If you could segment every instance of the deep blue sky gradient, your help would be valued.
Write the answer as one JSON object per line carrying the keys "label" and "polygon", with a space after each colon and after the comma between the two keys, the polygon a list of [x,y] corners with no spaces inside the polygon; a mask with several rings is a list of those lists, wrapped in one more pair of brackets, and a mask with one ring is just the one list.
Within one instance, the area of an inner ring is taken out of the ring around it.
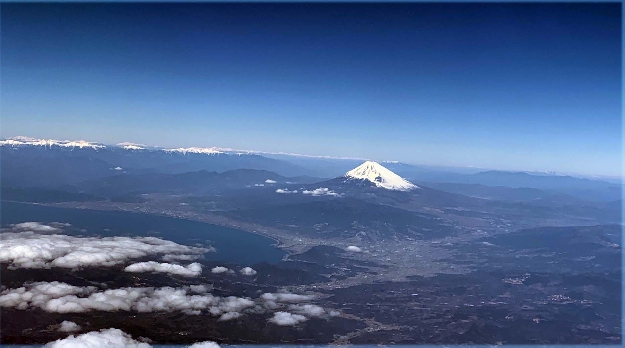
{"label": "deep blue sky gradient", "polygon": [[1,137],[24,135],[49,138],[84,139],[108,143],[127,141],[162,146],[215,146],[254,150],[294,152],[315,155],[349,156],[427,164],[620,176],[621,170],[621,4],[424,4],[1,4]]}

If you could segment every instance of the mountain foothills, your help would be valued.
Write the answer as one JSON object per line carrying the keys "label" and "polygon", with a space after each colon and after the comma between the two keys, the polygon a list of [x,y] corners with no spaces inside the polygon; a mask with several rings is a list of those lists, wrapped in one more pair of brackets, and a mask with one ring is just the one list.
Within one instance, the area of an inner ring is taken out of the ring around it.
{"label": "mountain foothills", "polygon": [[[475,171],[346,158],[319,157],[195,147],[167,149],[132,143],[107,145],[84,141],[62,141],[15,137],[0,141],[3,222],[0,240],[0,262],[3,280],[0,302],[3,318],[1,344],[44,343],[66,338],[69,331],[78,334],[116,335],[132,342],[180,344],[208,341],[223,343],[273,343],[542,344],[621,344],[621,183],[572,177],[496,171]],[[262,237],[272,238],[276,246],[259,251]],[[242,261],[266,253],[266,261]],[[228,228],[229,233],[210,233],[215,228]]]}

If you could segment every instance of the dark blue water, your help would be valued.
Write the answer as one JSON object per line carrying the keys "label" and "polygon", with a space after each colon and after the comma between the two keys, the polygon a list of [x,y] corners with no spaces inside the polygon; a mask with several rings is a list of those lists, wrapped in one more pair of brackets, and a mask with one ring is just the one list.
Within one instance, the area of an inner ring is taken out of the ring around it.
{"label": "dark blue water", "polygon": [[25,203],[1,202],[0,224],[4,227],[11,224],[34,221],[44,223],[59,222],[72,224],[72,228],[67,230],[67,234],[74,234],[106,236],[153,236],[173,241],[180,244],[193,245],[198,243],[215,247],[218,251],[205,254],[205,259],[245,265],[251,265],[262,262],[278,263],[286,253],[282,250],[273,246],[276,242],[265,237],[235,229],[180,219],[136,213],[77,209],[50,207]]}

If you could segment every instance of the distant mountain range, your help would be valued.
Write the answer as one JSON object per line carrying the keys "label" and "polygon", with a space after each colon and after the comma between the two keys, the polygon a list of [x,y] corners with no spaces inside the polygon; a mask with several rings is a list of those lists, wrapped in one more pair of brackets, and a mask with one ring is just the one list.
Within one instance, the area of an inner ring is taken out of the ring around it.
{"label": "distant mountain range", "polygon": [[[175,187],[183,184],[173,184],[182,177],[165,178],[166,176],[201,171],[219,173],[242,169],[268,171],[285,178],[308,177],[310,180],[289,180],[293,182],[309,183],[326,178],[343,177],[347,171],[353,171],[352,179],[360,180],[370,175],[379,178],[373,185],[408,189],[410,185],[425,186],[449,192],[482,198],[518,201],[541,199],[556,195],[563,195],[578,199],[594,201],[612,201],[621,199],[622,184],[618,183],[567,176],[519,172],[462,170],[413,165],[394,161],[381,162],[380,166],[388,171],[386,177],[378,175],[377,170],[369,171],[356,168],[364,163],[362,159],[304,156],[293,154],[265,154],[212,147],[208,148],[195,147],[166,149],[125,142],[114,145],[107,145],[85,141],[64,141],[37,139],[26,137],[15,137],[0,141],[2,186],[19,188],[32,187],[55,188],[112,177],[121,185],[144,187],[141,183],[129,184],[134,180],[130,176],[139,175],[142,180],[161,180],[166,187]],[[331,181],[327,185],[339,184]],[[206,173],[194,175],[210,175]]]}

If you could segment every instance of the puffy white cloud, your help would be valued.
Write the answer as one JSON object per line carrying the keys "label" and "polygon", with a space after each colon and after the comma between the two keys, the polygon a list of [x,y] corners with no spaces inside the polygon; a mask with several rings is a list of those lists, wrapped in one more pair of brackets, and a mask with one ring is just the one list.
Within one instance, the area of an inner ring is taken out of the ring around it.
{"label": "puffy white cloud", "polygon": [[285,189],[278,189],[275,191],[276,193],[285,194],[298,193],[298,191],[296,190],[289,191],[286,187]]}
{"label": "puffy white cloud", "polygon": [[308,301],[314,299],[314,296],[310,295],[302,295],[290,293],[265,293],[260,296],[263,300],[276,302],[299,302]]}
{"label": "puffy white cloud", "polygon": [[[149,344],[135,340],[128,334],[118,329],[111,328],[90,332],[76,336],[72,335],[64,339],[60,339],[49,343],[44,346],[46,348],[130,348],[148,348],[153,347]],[[221,347],[215,342],[207,341],[191,344],[188,348],[217,348]]]}
{"label": "puffy white cloud", "polygon": [[111,329],[100,330],[99,332],[90,332],[76,336],[72,335],[64,339],[62,339],[49,343],[44,347],[51,348],[99,348],[103,347],[112,348],[150,348],[149,344],[140,342],[133,339],[131,336],[120,330],[111,328]]}
{"label": "puffy white cloud", "polygon": [[[247,308],[252,307],[256,304],[252,300],[245,298],[240,298],[232,296],[228,296],[230,297],[222,298],[219,304],[219,313],[228,312],[237,312],[241,310]],[[214,314],[214,308],[212,312]]]}
{"label": "puffy white cloud", "polygon": [[114,170],[120,171],[124,168],[122,168],[118,166],[119,167],[115,167]]}
{"label": "puffy white cloud", "polygon": [[222,314],[218,320],[219,321],[227,321],[235,319],[240,317],[241,315],[240,313],[236,312],[227,312],[223,314]]}
{"label": "puffy white cloud", "polygon": [[273,184],[277,183],[277,181],[269,179],[265,180],[265,183],[269,184]]}
{"label": "puffy white cloud", "polygon": [[360,252],[363,250],[359,247],[351,245],[346,248],[346,251],[355,252]]}
{"label": "puffy white cloud", "polygon": [[26,309],[31,305],[41,307],[45,306],[46,303],[52,299],[71,295],[86,294],[96,291],[96,287],[80,287],[72,286],[68,284],[54,281],[49,283],[39,282],[30,284],[28,288],[22,287],[15,289],[11,289],[5,290],[0,293],[0,307],[14,307],[18,309]]}
{"label": "puffy white cloud", "polygon": [[255,187],[262,187],[266,185],[263,184],[254,184]]}
{"label": "puffy white cloud", "polygon": [[308,304],[301,305],[297,304],[299,305],[290,305],[288,309],[296,313],[310,317],[321,317],[326,316],[326,311],[321,307],[316,305]]}
{"label": "puffy white cloud", "polygon": [[0,236],[0,262],[10,263],[11,268],[43,268],[54,267],[75,268],[87,266],[111,266],[132,259],[145,257],[149,255],[166,254],[200,255],[212,249],[182,245],[155,237],[80,237],[57,234],[41,234],[30,231],[24,232],[3,232]]}
{"label": "puffy white cloud", "polygon": [[185,267],[185,266],[167,263],[160,263],[152,261],[136,263],[130,265],[125,268],[124,271],[137,273],[144,272],[149,272],[166,273],[188,277],[195,277],[199,276],[202,272],[202,266],[198,263],[192,263]]}
{"label": "puffy white cloud", "polygon": [[14,224],[9,228],[5,230],[12,231],[31,231],[44,233],[47,232],[56,232],[61,231],[60,227],[42,224],[38,222],[25,222],[23,223]]}
{"label": "puffy white cloud", "polygon": [[298,314],[294,314],[287,312],[276,312],[273,317],[269,319],[269,321],[281,326],[292,326],[305,321],[309,319],[304,316]]}
{"label": "puffy white cloud", "polygon": [[80,331],[81,327],[77,324],[71,321],[63,321],[60,326],[58,330],[58,331],[65,332],[73,332]]}
{"label": "puffy white cloud", "polygon": [[93,287],[76,287],[63,283],[54,282],[50,283],[35,283],[16,289],[8,289],[0,292],[0,307],[12,307],[23,310],[32,307],[38,307],[48,312],[63,313],[76,313],[92,311],[134,311],[139,312],[182,311],[188,314],[200,314],[202,310],[207,310],[215,316],[230,312],[238,312],[254,306],[255,302],[248,298],[230,297],[218,297],[211,294],[189,295],[189,290],[194,291],[190,287],[176,288],[169,287],[157,288],[122,288],[99,291]]}
{"label": "puffy white cloud", "polygon": [[257,274],[257,271],[256,271],[250,267],[245,267],[240,270],[240,272],[241,274],[247,276],[252,276]]}
{"label": "puffy white cloud", "polygon": [[211,272],[215,274],[227,272],[229,271],[229,269],[225,267],[221,266],[217,266],[213,268],[212,267]]}
{"label": "puffy white cloud", "polygon": [[192,344],[189,348],[219,348],[220,346],[215,342],[210,341],[206,341],[204,342],[200,342]]}
{"label": "puffy white cloud", "polygon": [[324,195],[333,196],[339,196],[341,195],[327,188],[316,188],[318,189],[310,190],[304,190],[302,194],[306,194],[314,196],[320,196]]}

